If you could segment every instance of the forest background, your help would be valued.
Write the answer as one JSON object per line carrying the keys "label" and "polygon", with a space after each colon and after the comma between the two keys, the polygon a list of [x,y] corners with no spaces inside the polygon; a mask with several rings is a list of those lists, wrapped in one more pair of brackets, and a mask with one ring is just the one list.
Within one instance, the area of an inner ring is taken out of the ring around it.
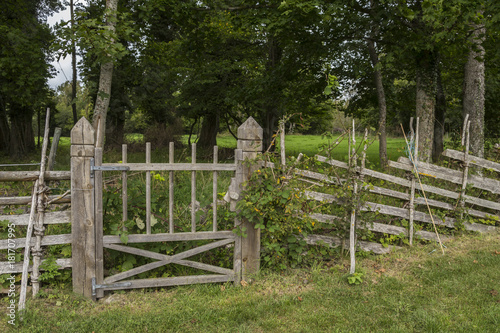
{"label": "forest background", "polygon": [[[165,144],[182,134],[194,134],[201,148],[215,146],[217,133],[233,133],[251,115],[264,127],[264,145],[269,145],[281,117],[291,114],[286,127],[295,133],[314,134],[338,131],[341,124],[335,119],[342,114],[356,117],[363,126],[370,126],[378,133],[381,165],[387,161],[386,135],[401,135],[400,123],[407,124],[411,116],[420,116],[420,156],[424,161],[437,160],[443,148],[445,139],[459,138],[464,117],[468,113],[471,121],[471,152],[483,157],[485,147],[498,141],[500,130],[500,107],[494,98],[500,95],[500,60],[499,35],[500,3],[491,1],[449,0],[296,0],[274,1],[225,0],[205,1],[142,0],[18,0],[8,0],[0,2],[0,154],[20,157],[36,149],[36,137],[40,132],[47,106],[52,109],[51,128],[62,127],[65,136],[81,115],[94,120],[95,128],[100,118],[108,147],[123,144],[127,133],[141,133],[156,145]],[[67,55],[73,56],[73,79],[52,90],[46,81],[56,74],[51,62]],[[71,19],[51,27],[47,23],[47,18],[65,8],[71,8]]]}

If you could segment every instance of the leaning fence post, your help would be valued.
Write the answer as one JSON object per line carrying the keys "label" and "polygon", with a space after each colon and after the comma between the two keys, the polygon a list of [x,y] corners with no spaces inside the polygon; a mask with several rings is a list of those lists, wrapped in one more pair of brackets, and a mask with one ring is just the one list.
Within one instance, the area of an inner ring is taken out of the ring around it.
{"label": "leaning fence post", "polygon": [[72,203],[71,207],[72,229],[72,270],[73,292],[92,298],[92,278],[95,277],[96,270],[95,241],[94,200],[94,185],[91,176],[91,161],[94,157],[95,132],[91,124],[83,116],[71,130],[71,183]]}
{"label": "leaning fence post", "polygon": [[[238,137],[237,148],[242,150],[242,161],[237,161],[241,175],[235,175],[241,187],[241,183],[249,180],[253,172],[259,168],[257,164],[248,165],[241,162],[248,160],[256,159],[258,154],[262,152],[263,128],[250,116],[238,129]],[[256,273],[260,267],[260,229],[255,229],[254,226],[243,218],[240,226],[246,228],[246,233],[247,237],[242,239],[241,250],[242,278],[244,279],[250,274]]]}

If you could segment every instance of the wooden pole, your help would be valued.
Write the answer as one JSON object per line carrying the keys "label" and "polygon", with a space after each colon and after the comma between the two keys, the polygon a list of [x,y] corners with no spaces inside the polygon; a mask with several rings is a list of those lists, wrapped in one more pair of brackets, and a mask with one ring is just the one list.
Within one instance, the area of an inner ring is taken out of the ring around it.
{"label": "wooden pole", "polygon": [[[414,216],[415,212],[414,207],[415,194],[416,182],[415,176],[412,171],[410,174],[411,184],[410,190],[409,213],[409,243],[411,247],[413,245],[414,231]],[[419,118],[417,118],[416,123],[416,133],[413,129],[413,117],[411,117],[410,122],[410,128],[414,142],[415,151],[409,153],[413,153],[416,156],[418,144],[418,124]],[[412,149],[409,146],[408,149]]]}
{"label": "wooden pole", "polygon": [[[350,231],[349,235],[350,235],[349,243],[350,251],[350,274],[355,274],[355,264],[356,266],[355,257],[355,250],[356,236],[355,238],[356,230],[356,209],[353,205],[351,213],[350,226]],[[355,122],[353,118],[352,125],[352,145],[351,143],[352,155],[351,154],[352,161],[351,165],[353,170],[355,170],[357,165],[356,147],[355,132]],[[356,176],[352,176],[353,178],[353,194],[352,203],[356,204],[357,190],[357,183]]]}
{"label": "wooden pole", "polygon": [[[253,160],[257,158],[258,154],[262,152],[262,148],[263,128],[250,116],[238,129],[238,137],[237,148],[242,150],[241,160],[236,160],[237,166],[236,179],[238,195],[242,190],[242,184],[250,179],[251,175],[258,169],[258,165],[254,164],[250,165],[242,162],[245,160]],[[250,223],[245,219],[235,221],[240,226],[246,229],[246,233],[247,237],[241,239],[241,249],[242,279],[247,279],[252,274],[257,273],[260,268],[260,229],[255,229],[254,225]]]}
{"label": "wooden pole", "polygon": [[[214,171],[213,174],[213,226],[213,231],[216,232],[217,230],[217,185],[218,176],[217,171]],[[218,162],[218,147],[214,145],[213,158],[213,162],[215,166]]]}
{"label": "wooden pole", "polygon": [[[430,211],[430,206],[427,199],[422,183],[420,179],[417,167],[417,161],[415,157],[411,151],[410,152],[410,160],[413,165],[413,170],[416,176],[420,186],[421,191],[429,213],[434,229],[436,236],[443,254],[444,254],[444,250],[433,216],[431,209]],[[409,146],[409,144],[405,133],[402,124],[401,125],[402,131],[404,136],[406,145]],[[417,128],[418,126],[418,117],[417,119]]]}
{"label": "wooden pole", "polygon": [[286,161],[285,142],[285,122],[283,118],[282,121],[280,123],[280,147],[281,163],[283,167],[286,165]]}
{"label": "wooden pole", "polygon": [[[103,171],[94,171],[94,209],[95,213],[94,217],[95,225],[95,275],[97,284],[102,284],[104,277],[104,269],[103,246],[103,175]],[[103,148],[97,147],[95,149],[95,166],[102,166],[103,154]],[[104,293],[102,289],[98,289],[96,293],[96,298],[100,298],[104,297]]]}
{"label": "wooden pole", "polygon": [[[173,217],[174,203],[174,172],[170,170],[169,175],[169,233],[174,233],[174,221]],[[174,142],[170,142],[169,145],[169,164],[174,164]]]}
{"label": "wooden pole", "polygon": [[[33,252],[34,255],[33,260],[32,283],[33,287],[33,295],[37,294],[39,287],[38,281],[39,273],[39,268],[41,256],[41,238],[43,234],[44,210],[44,202],[43,195],[45,191],[44,184],[44,180],[46,161],[46,151],[48,146],[49,132],[50,108],[47,108],[44,136],[42,147],[41,164],[39,177],[34,186],[30,217],[26,239],[20,295],[18,310],[23,310],[25,306],[27,287],[28,272],[30,256],[31,238],[34,229],[36,230],[35,234],[37,238]],[[35,212],[37,212],[37,220],[35,220]]]}
{"label": "wooden pole", "polygon": [[[196,171],[192,171],[191,180],[191,232],[196,232],[196,211],[197,207],[196,200]],[[193,165],[196,164],[196,143],[193,143],[192,146],[192,153],[191,151],[192,157],[191,162]]]}
{"label": "wooden pole", "polygon": [[[147,170],[146,175],[146,232],[147,234],[151,234],[151,172]],[[147,141],[146,146],[146,163],[149,164],[151,163],[151,143]]]}
{"label": "wooden pole", "polygon": [[53,139],[49,155],[49,162],[47,170],[49,171],[53,170],[55,162],[56,155],[59,141],[61,136],[61,128],[57,127],[58,128],[55,128]]}
{"label": "wooden pole", "polygon": [[[124,221],[128,220],[128,176],[127,171],[122,171],[122,221]],[[123,143],[122,148],[122,163],[125,164],[127,163],[127,145]]]}
{"label": "wooden pole", "polygon": [[71,207],[72,219],[72,275],[73,291],[86,297],[92,298],[92,278],[96,276],[96,241],[94,207],[94,185],[91,176],[91,160],[94,156],[95,132],[92,126],[86,119],[82,117],[73,128],[71,132],[71,183],[72,203]]}
{"label": "wooden pole", "polygon": [[19,312],[25,308],[25,304],[27,289],[28,272],[30,259],[31,237],[33,230],[34,222],[36,214],[36,209],[38,185],[38,180],[36,180],[32,191],[32,196],[30,216],[28,224],[24,255],[22,275],[20,293],[20,297],[18,305]]}
{"label": "wooden pole", "polygon": [[466,125],[463,130],[463,138],[462,142],[464,147],[463,172],[463,177],[461,190],[460,197],[460,208],[461,206],[460,218],[463,219],[464,210],[465,206],[465,196],[466,188],[468,180],[469,164],[469,155],[470,133],[469,134],[470,126],[470,121],[468,121],[469,114],[467,114],[465,120]]}

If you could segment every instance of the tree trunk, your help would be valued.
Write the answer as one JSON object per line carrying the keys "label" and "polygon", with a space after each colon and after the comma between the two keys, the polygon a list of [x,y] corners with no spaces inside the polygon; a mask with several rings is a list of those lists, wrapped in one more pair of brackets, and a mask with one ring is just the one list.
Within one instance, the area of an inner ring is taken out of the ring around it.
{"label": "tree trunk", "polygon": [[[94,109],[93,126],[96,130],[96,145],[102,147],[103,147],[104,143],[106,124],[106,116],[110,101],[113,67],[113,61],[109,61],[102,64],[101,67],[98,92]],[[106,0],[106,10],[110,11],[114,17],[111,19],[107,19],[107,25],[112,32],[115,32],[116,13],[118,0]]]}
{"label": "tree trunk", "polygon": [[5,110],[4,106],[2,104],[0,112],[0,150],[5,152],[9,152],[10,142],[10,129]]}
{"label": "tree trunk", "polygon": [[375,47],[373,40],[368,39],[367,42],[368,47],[372,64],[374,69],[374,78],[376,87],[379,110],[378,135],[379,133],[379,153],[380,163],[381,167],[385,169],[388,164],[387,150],[386,131],[386,118],[387,112],[385,94],[382,78],[382,74],[379,68],[378,69],[379,59]]}
{"label": "tree trunk", "polygon": [[434,116],[435,112],[436,82],[436,76],[435,55],[430,51],[422,51],[417,57],[416,86],[416,116],[420,118],[419,123],[419,152],[418,150],[419,160],[430,163],[432,155],[434,138]]}
{"label": "tree trunk", "polygon": [[276,142],[273,143],[273,135],[275,131],[276,127],[276,118],[277,110],[272,106],[267,106],[265,110],[264,124],[263,129],[263,148],[265,152],[268,148],[270,152],[275,150]]}
{"label": "tree trunk", "polygon": [[[72,81],[72,109],[74,124],[76,124],[78,120],[76,106],[76,99],[77,83],[77,79],[76,56],[76,41],[73,37],[72,42],[72,70],[73,74]],[[72,32],[74,37],[74,7],[73,0],[70,0],[70,6],[71,26]]]}
{"label": "tree trunk", "polygon": [[271,35],[268,42],[268,57],[266,65],[266,70],[268,77],[269,90],[270,95],[264,108],[263,140],[263,147],[266,151],[269,147],[271,152],[275,150],[275,144],[270,148],[276,127],[276,121],[279,116],[279,107],[281,90],[279,84],[281,83],[279,77],[276,76],[276,70],[281,60],[282,54],[282,50],[277,40]]}
{"label": "tree trunk", "polygon": [[433,161],[437,162],[441,159],[441,155],[444,150],[444,128],[446,109],[446,98],[442,84],[440,64],[438,62],[437,67],[437,85],[436,104],[435,111],[434,134],[433,157]]}
{"label": "tree trunk", "polygon": [[26,107],[21,106],[17,106],[17,108],[13,105],[11,105],[12,111],[16,110],[16,116],[11,118],[10,141],[9,152],[12,157],[20,157],[34,150],[35,148],[34,135],[32,127],[32,114],[31,110]]}
{"label": "tree trunk", "polygon": [[472,24],[473,31],[471,39],[472,44],[470,48],[467,62],[465,66],[463,92],[463,116],[469,113],[469,119],[471,123],[470,128],[470,153],[479,157],[484,157],[484,115],[485,93],[485,63],[484,65],[485,50],[482,44],[486,31],[484,24]]}
{"label": "tree trunk", "polygon": [[198,146],[203,149],[207,149],[211,148],[216,145],[217,145],[216,138],[219,128],[219,113],[214,114],[208,114],[203,117],[203,120],[199,138],[197,142]]}

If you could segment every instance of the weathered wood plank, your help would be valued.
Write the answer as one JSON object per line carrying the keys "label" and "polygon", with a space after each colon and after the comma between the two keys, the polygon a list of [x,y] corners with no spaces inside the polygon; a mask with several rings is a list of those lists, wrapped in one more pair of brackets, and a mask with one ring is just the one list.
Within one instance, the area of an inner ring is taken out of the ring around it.
{"label": "weathered wood plank", "polygon": [[[358,224],[358,228],[367,229],[371,231],[395,235],[400,235],[402,234],[407,236],[408,232],[406,228],[397,226],[389,225],[381,223],[373,222],[367,222],[361,221]],[[331,224],[335,220],[340,220],[341,218],[332,215],[313,213],[308,216],[319,222],[323,223],[327,223]],[[431,240],[437,240],[435,233],[431,232],[424,231],[420,231],[415,234],[424,239]],[[443,241],[449,238],[445,236],[441,236]]]}
{"label": "weathered wood plank", "polygon": [[[497,172],[500,172],[500,163],[495,162],[487,160],[486,159],[470,155],[469,156],[469,163],[482,167],[482,168],[491,169]],[[464,152],[462,152],[450,149],[446,149],[442,154],[444,156],[454,159],[462,161],[464,161]]]}
{"label": "weathered wood plank", "polygon": [[[174,219],[174,212],[173,214],[174,208],[174,172],[170,170],[169,175],[169,231],[170,233],[174,233],[174,222],[173,217]],[[170,142],[169,145],[169,164],[172,165],[174,164],[174,142]]]}
{"label": "weathered wood plank", "polygon": [[[151,171],[147,171],[146,174],[146,232],[147,234],[151,234]],[[151,162],[151,143],[147,141],[146,146],[146,164],[150,164]]]}
{"label": "weathered wood plank", "polygon": [[[238,129],[238,137],[237,148],[242,150],[242,160],[236,160],[237,166],[236,177],[238,180],[238,187],[242,189],[243,184],[250,179],[251,175],[259,168],[257,165],[242,163],[246,160],[253,160],[257,158],[258,154],[262,152],[262,135],[263,131],[259,124],[250,116]],[[259,228],[255,229],[253,224],[246,219],[242,218],[240,222],[242,227],[246,229],[246,237],[241,239],[241,246],[242,278],[245,279],[249,276],[258,272],[260,268],[260,237],[261,231]]]}
{"label": "weathered wood plank", "polygon": [[[39,178],[40,174],[40,171],[0,171],[0,182],[19,181],[33,181]],[[71,171],[46,171],[44,174],[44,179],[48,181],[65,180],[71,180]]]}
{"label": "weathered wood plank", "polygon": [[[23,196],[19,197],[0,197],[0,205],[29,205],[31,202],[31,196]],[[59,198],[60,196],[58,195],[51,195],[47,197],[49,202],[53,200],[55,200],[56,201],[52,202],[53,204],[70,203],[71,201],[71,195],[67,195],[67,196],[61,198]]]}
{"label": "weathered wood plank", "polygon": [[[128,176],[127,171],[122,171],[122,221],[124,221],[128,220]],[[123,143],[122,148],[122,163],[127,163],[128,154],[127,149],[127,145]]]}
{"label": "weathered wood plank", "polygon": [[[361,175],[368,176],[382,180],[388,181],[402,186],[409,187],[411,186],[411,182],[409,180],[394,176],[390,175],[380,172],[364,168],[358,170]],[[333,166],[334,166],[346,169],[349,167],[347,163],[331,159],[319,155],[315,155],[316,159],[319,161],[324,162]]]}
{"label": "weathered wood plank", "polygon": [[220,163],[216,164],[210,163],[198,163],[194,164],[188,163],[176,163],[172,164],[168,163],[153,163],[149,164],[139,163],[129,163],[125,164],[119,163],[104,163],[103,166],[116,167],[121,167],[125,166],[130,168],[129,171],[235,171],[236,169],[235,165],[231,163],[226,164]]}
{"label": "weathered wood plank", "polygon": [[234,281],[234,275],[198,275],[194,276],[171,277],[167,278],[142,279],[127,281],[132,285],[125,287],[112,287],[103,289],[108,291],[113,290],[134,289],[143,288],[166,287],[170,286],[187,285],[193,284],[212,283],[219,283],[223,282]]}
{"label": "weathered wood plank", "polygon": [[[423,162],[417,162],[417,169],[420,175],[429,176],[437,178],[461,185],[463,181],[463,173],[459,171],[446,168]],[[484,179],[476,175],[469,175],[468,183],[472,185],[473,187],[485,190],[495,194],[500,194],[500,182],[493,179]],[[401,156],[397,162],[389,161],[389,166],[404,170],[410,171],[414,170],[410,160]]]}
{"label": "weathered wood plank", "polygon": [[[233,239],[237,236],[231,231],[222,231],[214,232],[210,231],[208,232],[199,232],[193,233],[189,232],[177,233],[172,234],[168,233],[161,233],[148,235],[144,234],[128,234],[128,243],[144,243],[155,242],[176,241],[205,240],[228,239]],[[106,246],[109,244],[122,244],[122,241],[120,240],[120,236],[110,235],[104,235],[104,245]]]}
{"label": "weathered wood plank", "polygon": [[49,171],[53,170],[58,146],[61,135],[62,130],[60,127],[56,127],[54,131],[54,133],[51,147],[48,159],[48,164],[47,171]]}
{"label": "weathered wood plank", "polygon": [[[0,262],[0,275],[3,274],[9,274],[18,273],[22,272],[23,267],[23,263],[21,262],[14,263],[11,268],[11,266],[10,262]],[[72,259],[70,258],[65,258],[61,259],[56,259],[56,264],[59,266],[58,269],[72,268]],[[28,269],[28,272],[31,272],[33,268],[31,264]],[[43,261],[42,259],[42,265],[46,260],[45,258]],[[43,271],[43,268],[41,268],[41,271]]]}
{"label": "weathered wood plank", "polygon": [[104,283],[113,283],[144,272],[166,265],[171,263],[175,263],[180,260],[208,251],[212,249],[226,245],[233,242],[233,239],[224,239],[191,249],[178,254],[173,255],[168,257],[168,259],[163,260],[146,264],[132,269],[125,272],[119,273],[109,277],[105,278]]}
{"label": "weathered wood plank", "polygon": [[[365,175],[391,182],[399,185],[411,188],[411,181],[401,178],[388,175],[364,168],[361,172],[364,176]],[[500,210],[500,203],[498,203],[471,196],[464,195],[465,202],[487,208],[496,210]],[[456,200],[459,198],[459,194],[455,192],[428,185],[423,184],[423,188],[425,192],[435,194]],[[378,187],[374,187],[372,192],[375,193],[379,192],[385,195],[406,200],[408,194],[403,193]],[[328,177],[324,175],[307,171],[305,176],[316,179],[322,180],[328,180]],[[430,205],[431,205],[432,200],[428,200]],[[421,199],[416,198],[416,202]],[[422,201],[417,203],[426,203]],[[441,206],[437,203],[437,207]]]}
{"label": "weathered wood plank", "polygon": [[[50,212],[45,214],[45,218],[44,223],[45,225],[52,224],[63,224],[71,222],[71,211],[68,210],[66,211]],[[10,223],[14,223],[17,226],[26,226],[28,225],[30,214],[22,214],[20,215],[0,215],[0,221],[6,220]]]}
{"label": "weathered wood plank", "polygon": [[[217,207],[218,183],[217,185],[218,180],[218,176],[217,171],[213,171],[213,180],[212,201],[212,208],[213,212],[212,216],[213,222],[213,231],[216,232],[218,227],[217,224]],[[214,145],[213,156],[213,162],[215,166],[218,162],[218,147]]]}
{"label": "weathered wood plank", "polygon": [[[332,184],[339,185],[339,183],[337,179],[327,176],[323,174],[311,171],[298,169],[294,169],[294,173],[303,177],[307,177],[308,178],[318,180],[327,183]],[[341,182],[346,180],[342,179],[341,178]]]}
{"label": "weathered wood plank", "polygon": [[[311,245],[320,245],[318,244],[326,245],[330,247],[337,247],[342,245],[342,241],[339,237],[316,235],[309,235],[304,238],[307,243]],[[377,254],[385,254],[389,253],[392,249],[401,249],[397,246],[393,246],[383,247],[380,243],[375,243],[362,241],[358,241],[358,245],[361,250],[366,251],[371,251]],[[350,243],[347,239],[345,243]]]}
{"label": "weathered wood plank", "polygon": [[[95,251],[95,241],[94,196],[94,189],[90,171],[92,155],[87,155],[86,150],[84,156],[79,154],[75,155],[76,151],[72,149],[71,166],[72,219],[72,250],[73,266],[72,273],[73,291],[91,299],[92,295],[92,278],[96,277],[95,266],[96,262]],[[85,145],[93,147],[95,140],[94,134],[95,132],[91,125],[85,118],[81,118],[79,122],[74,126],[71,132],[71,138],[72,146],[82,147]]]}
{"label": "weathered wood plank", "polygon": [[[381,214],[389,215],[407,219],[409,219],[409,211],[406,209],[370,202],[366,202],[361,208],[360,211],[368,211],[377,212]],[[305,191],[306,196],[313,200],[339,203],[339,199],[333,195],[310,191]],[[427,223],[433,223],[430,215],[415,210],[414,215],[414,220],[417,221]],[[472,224],[465,224],[466,230],[474,231],[483,230],[487,231],[494,230],[494,228],[480,227],[483,225],[474,223]],[[444,221],[440,220],[435,220],[436,225],[443,225],[453,229],[456,219],[447,217],[446,216]]]}
{"label": "weathered wood plank", "polygon": [[[21,289],[19,304],[18,308],[23,309],[25,305],[27,285],[28,275],[28,270],[31,245],[31,241],[33,240],[33,244],[35,244],[34,240],[31,238],[35,222],[36,214],[36,205],[38,197],[38,191],[39,179],[37,179],[33,187],[32,192],[32,197],[31,210],[27,229],[25,241],[25,248],[22,268]],[[12,244],[12,239],[7,239],[8,245]]]}
{"label": "weathered wood plank", "polygon": [[[196,178],[196,171],[192,171],[191,176],[191,230],[193,233],[196,232]],[[192,150],[191,155],[192,165],[196,165],[196,145],[194,142],[192,145]]]}
{"label": "weathered wood plank", "polygon": [[[95,217],[94,215],[95,223],[95,274],[97,284],[102,284],[104,275],[104,265],[103,242],[103,171],[95,171],[94,178],[95,186],[94,197]],[[95,149],[95,165],[98,166],[102,165],[103,153],[103,148],[97,147]],[[102,291],[98,290],[97,293],[97,298],[102,298],[104,295]]]}
{"label": "weathered wood plank", "polygon": [[[45,235],[42,239],[41,246],[57,245],[62,244],[71,244],[72,240],[71,234],[62,234],[60,235]],[[15,240],[11,240],[7,239],[0,240],[0,250],[3,250],[9,248],[9,244],[15,243],[15,248],[20,249],[25,247],[26,238],[16,238]],[[35,241],[36,240],[32,239],[30,245],[33,246],[35,245]]]}

